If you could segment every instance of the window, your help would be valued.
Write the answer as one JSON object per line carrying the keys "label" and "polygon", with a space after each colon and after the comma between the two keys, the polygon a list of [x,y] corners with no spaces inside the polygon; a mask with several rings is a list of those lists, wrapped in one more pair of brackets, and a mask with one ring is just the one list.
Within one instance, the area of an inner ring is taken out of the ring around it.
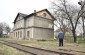
{"label": "window", "polygon": [[22,28],[22,19],[20,22],[20,28]]}
{"label": "window", "polygon": [[46,13],[43,13],[43,17],[46,17]]}
{"label": "window", "polygon": [[20,37],[22,37],[22,31],[20,31]]}
{"label": "window", "polygon": [[29,37],[29,31],[27,31],[27,37]]}
{"label": "window", "polygon": [[19,31],[18,33],[18,39],[19,37]]}
{"label": "window", "polygon": [[15,31],[14,33],[14,38],[15,36]]}
{"label": "window", "polygon": [[49,28],[53,28],[53,25],[51,24],[49,24]]}
{"label": "window", "polygon": [[17,31],[16,33],[16,38],[17,36]]}

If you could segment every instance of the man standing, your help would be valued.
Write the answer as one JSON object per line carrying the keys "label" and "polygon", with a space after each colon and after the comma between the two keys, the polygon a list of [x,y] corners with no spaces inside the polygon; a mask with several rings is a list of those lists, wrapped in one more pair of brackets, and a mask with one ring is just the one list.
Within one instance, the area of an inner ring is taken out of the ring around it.
{"label": "man standing", "polygon": [[63,46],[63,44],[64,34],[61,30],[58,34],[59,44],[59,46]]}

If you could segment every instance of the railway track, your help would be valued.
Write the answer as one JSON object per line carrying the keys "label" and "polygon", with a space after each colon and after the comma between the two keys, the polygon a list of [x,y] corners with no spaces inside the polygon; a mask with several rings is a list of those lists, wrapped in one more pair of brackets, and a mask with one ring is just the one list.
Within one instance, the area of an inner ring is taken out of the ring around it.
{"label": "railway track", "polygon": [[58,52],[49,50],[37,48],[35,47],[27,46],[15,43],[6,41],[0,41],[0,43],[6,45],[17,49],[24,52],[30,53],[32,55],[73,55],[75,54],[68,53]]}

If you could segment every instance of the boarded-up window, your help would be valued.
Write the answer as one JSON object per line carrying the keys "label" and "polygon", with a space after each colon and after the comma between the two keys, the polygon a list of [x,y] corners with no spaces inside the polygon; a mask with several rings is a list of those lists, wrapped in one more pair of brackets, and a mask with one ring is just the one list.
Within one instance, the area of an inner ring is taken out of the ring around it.
{"label": "boarded-up window", "polygon": [[15,31],[14,33],[14,38],[15,36]]}
{"label": "boarded-up window", "polygon": [[22,31],[20,31],[20,37],[22,37]]}
{"label": "boarded-up window", "polygon": [[18,39],[19,37],[19,31],[18,33]]}
{"label": "boarded-up window", "polygon": [[27,37],[29,37],[29,31],[27,31]]}
{"label": "boarded-up window", "polygon": [[17,36],[17,31],[16,33],[16,38]]}

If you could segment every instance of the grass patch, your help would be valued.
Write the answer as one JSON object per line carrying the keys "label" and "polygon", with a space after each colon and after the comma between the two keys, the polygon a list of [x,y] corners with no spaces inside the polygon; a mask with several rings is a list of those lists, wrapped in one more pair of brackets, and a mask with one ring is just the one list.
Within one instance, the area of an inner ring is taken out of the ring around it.
{"label": "grass patch", "polygon": [[39,41],[43,42],[52,41],[57,41],[57,39],[46,39],[48,40],[43,39],[41,40],[36,40]]}
{"label": "grass patch", "polygon": [[[45,43],[45,42],[49,44],[50,43],[54,43],[58,42],[58,39],[50,39],[44,40],[46,39],[36,40],[22,40],[14,39],[4,38],[0,38],[0,40],[5,40],[11,42],[22,44],[28,44],[33,43],[37,44],[35,43],[41,44]],[[63,39],[68,43],[74,43],[74,40],[72,36],[67,36]],[[85,44],[85,40],[81,38],[77,38],[77,43],[80,44]]]}
{"label": "grass patch", "polygon": [[[17,40],[13,39],[9,39],[5,38],[6,39],[2,39],[10,42],[18,43],[19,44],[26,45],[37,46],[35,45],[42,46],[50,46],[48,47],[55,45],[56,45],[57,41],[57,39],[53,39],[43,40],[19,40],[15,39]],[[0,40],[2,40],[1,38]]]}
{"label": "grass patch", "polygon": [[0,44],[0,55],[29,55],[27,53],[19,51],[18,50],[11,47],[9,47],[5,45]]}
{"label": "grass patch", "polygon": [[65,36],[64,39],[69,43],[74,43],[74,41],[73,36]]}
{"label": "grass patch", "polygon": [[22,44],[31,43],[38,43],[42,42],[40,43],[45,42],[52,42],[50,43],[55,42],[58,40],[56,39],[50,39],[44,40],[46,39],[38,40],[20,40],[14,39],[4,38],[0,38],[0,40],[5,40],[11,42]]}
{"label": "grass patch", "polygon": [[78,44],[85,44],[85,40],[81,38],[78,39]]}
{"label": "grass patch", "polygon": [[[1,41],[2,39],[7,41],[16,43],[28,46],[38,47],[40,48],[53,49],[51,50],[56,49],[60,48],[58,45],[58,39],[54,39],[42,40],[25,40],[11,39],[5,38],[6,39],[4,39],[4,38],[0,39]],[[65,42],[64,40],[64,47],[61,48],[67,49],[71,49],[78,50],[76,49],[80,50],[85,51],[85,43],[83,43],[82,39],[79,39],[78,37],[78,44],[73,42],[73,37],[69,37],[71,38],[67,37],[68,38],[70,39],[65,39],[67,38],[63,39],[67,41]]]}

